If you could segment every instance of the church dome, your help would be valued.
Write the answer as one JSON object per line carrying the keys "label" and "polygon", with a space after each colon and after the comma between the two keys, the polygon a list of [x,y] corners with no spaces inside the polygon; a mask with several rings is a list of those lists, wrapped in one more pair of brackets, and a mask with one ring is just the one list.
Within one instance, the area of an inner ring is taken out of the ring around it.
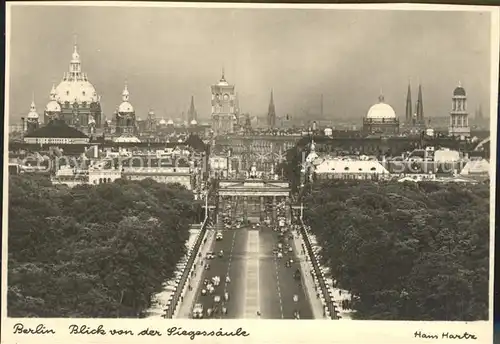
{"label": "church dome", "polygon": [[61,108],[58,102],[54,100],[51,100],[46,106],[45,112],[61,112]]}
{"label": "church dome", "polygon": [[454,96],[461,96],[465,97],[466,96],[466,92],[464,88],[462,87],[460,81],[459,84],[455,89],[453,93]]}
{"label": "church dome", "polygon": [[85,103],[89,104],[91,103],[98,102],[98,97],[95,89],[89,81],[85,80],[64,80],[56,87],[56,99],[59,103],[63,103],[68,102],[72,104],[76,102],[79,104]]}
{"label": "church dome", "polygon": [[77,46],[75,45],[70,64],[70,72],[64,74],[63,79],[60,83],[54,90],[54,100],[60,103],[68,102],[72,104],[76,102],[80,105],[83,103],[91,104],[89,103],[99,102],[99,98],[93,85],[89,82],[86,74],[81,71],[81,64],[80,57],[77,51]]}
{"label": "church dome", "polygon": [[166,123],[166,121],[162,118],[159,122],[160,125],[165,125]]}
{"label": "church dome", "polygon": [[169,119],[167,123],[167,125],[173,125],[174,123],[172,119]]}
{"label": "church dome", "polygon": [[118,112],[121,113],[130,113],[134,112],[134,109],[130,102],[123,102],[119,105],[118,110]]}
{"label": "church dome", "polygon": [[380,95],[379,99],[379,103],[376,104],[370,107],[367,114],[366,118],[371,119],[394,119],[396,118],[396,114],[393,108],[389,105],[384,102],[384,97]]}
{"label": "church dome", "polygon": [[194,118],[190,123],[192,126],[197,125],[197,122]]}

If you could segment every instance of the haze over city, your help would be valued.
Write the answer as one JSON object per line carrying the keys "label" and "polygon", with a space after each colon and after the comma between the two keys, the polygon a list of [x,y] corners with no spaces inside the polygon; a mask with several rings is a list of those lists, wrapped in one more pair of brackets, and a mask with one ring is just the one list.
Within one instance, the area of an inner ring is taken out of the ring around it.
{"label": "haze over city", "polygon": [[130,98],[138,116],[145,117],[149,108],[154,109],[158,117],[173,118],[188,110],[191,96],[195,96],[195,104],[201,120],[208,120],[210,116],[210,85],[219,81],[223,67],[228,82],[236,85],[241,111],[265,117],[272,88],[278,116],[288,114],[306,119],[305,113],[319,114],[321,93],[324,98],[324,114],[333,118],[349,117],[359,121],[377,100],[380,90],[400,118],[404,117],[407,84],[411,81],[414,100],[420,82],[423,88],[423,100],[426,117],[448,116],[453,90],[460,80],[467,92],[470,114],[480,104],[486,117],[489,111],[490,83],[490,17],[479,12],[371,11],[268,9],[226,9],[40,6],[15,6],[11,12],[9,113],[11,121],[17,121],[28,112],[33,92],[38,112],[43,112],[52,84],[58,85],[68,68],[76,35],[83,70],[102,98],[103,113],[109,118],[120,102],[124,83],[128,83]]}

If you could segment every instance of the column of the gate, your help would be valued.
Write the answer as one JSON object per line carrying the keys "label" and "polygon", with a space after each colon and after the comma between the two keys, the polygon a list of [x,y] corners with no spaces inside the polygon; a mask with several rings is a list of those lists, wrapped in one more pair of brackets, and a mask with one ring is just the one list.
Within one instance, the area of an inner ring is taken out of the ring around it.
{"label": "column of the gate", "polygon": [[263,221],[264,221],[266,213],[266,209],[264,203],[264,196],[261,196],[259,197],[260,201],[260,220]]}
{"label": "column of the gate", "polygon": [[248,198],[247,196],[243,196],[243,214],[244,222],[247,223],[248,219]]}

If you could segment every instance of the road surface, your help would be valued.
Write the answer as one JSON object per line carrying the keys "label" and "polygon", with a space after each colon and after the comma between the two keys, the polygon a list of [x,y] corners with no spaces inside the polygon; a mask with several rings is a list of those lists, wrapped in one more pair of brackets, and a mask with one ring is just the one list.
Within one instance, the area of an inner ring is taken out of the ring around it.
{"label": "road surface", "polygon": [[[195,288],[195,303],[202,303],[205,310],[214,306],[214,295],[220,295],[223,302],[225,290],[229,293],[229,300],[225,305],[228,311],[227,315],[215,314],[214,318],[259,318],[256,312],[260,312],[260,319],[293,319],[294,310],[300,310],[300,319],[312,319],[313,315],[309,301],[302,287],[294,277],[294,273],[299,266],[295,253],[284,253],[283,258],[279,259],[272,253],[278,242],[278,233],[269,228],[263,228],[259,230],[245,227],[223,230],[223,240],[213,242],[212,251],[217,255],[221,249],[224,253],[223,258],[216,257],[207,261],[210,266],[210,270],[204,270],[200,285]],[[203,280],[207,279],[211,280],[215,276],[220,276],[220,285],[216,287],[213,295],[200,295],[204,287]],[[286,258],[292,258],[294,262],[291,267],[285,267]],[[226,283],[225,278],[228,273],[231,279],[230,283]],[[294,294],[298,295],[298,302],[294,302],[293,298]]]}

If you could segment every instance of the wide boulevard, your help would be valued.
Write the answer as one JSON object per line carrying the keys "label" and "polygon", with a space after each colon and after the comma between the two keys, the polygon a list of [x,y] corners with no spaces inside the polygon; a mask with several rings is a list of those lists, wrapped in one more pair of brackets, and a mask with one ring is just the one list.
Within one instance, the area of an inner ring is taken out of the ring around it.
{"label": "wide boulevard", "polygon": [[[203,264],[209,264],[209,269],[204,269],[200,284],[195,289],[196,294],[193,304],[202,303],[204,310],[204,318],[208,318],[205,311],[209,308],[214,309],[214,296],[220,296],[221,300],[216,308],[226,307],[227,315],[219,311],[211,317],[216,318],[250,318],[273,319],[294,319],[295,310],[300,312],[300,319],[313,319],[311,307],[299,278],[294,278],[295,271],[300,268],[294,251],[289,252],[288,243],[293,247],[292,240],[288,238],[288,233],[280,238],[280,233],[268,227],[256,227],[248,226],[239,228],[232,227],[222,231],[223,236],[222,240],[214,241],[211,250],[216,256],[212,259],[205,259]],[[201,295],[205,288],[204,279],[210,280],[215,276],[220,276],[220,283],[212,294]],[[283,244],[283,256],[279,259],[275,251],[279,243]],[[229,294],[229,300],[225,303],[224,298],[225,291]],[[291,266],[287,267],[285,262],[293,259]],[[223,256],[219,257],[220,250],[224,251]],[[230,276],[230,281],[226,282],[226,276]],[[298,295],[298,299],[294,300],[294,295]]]}

